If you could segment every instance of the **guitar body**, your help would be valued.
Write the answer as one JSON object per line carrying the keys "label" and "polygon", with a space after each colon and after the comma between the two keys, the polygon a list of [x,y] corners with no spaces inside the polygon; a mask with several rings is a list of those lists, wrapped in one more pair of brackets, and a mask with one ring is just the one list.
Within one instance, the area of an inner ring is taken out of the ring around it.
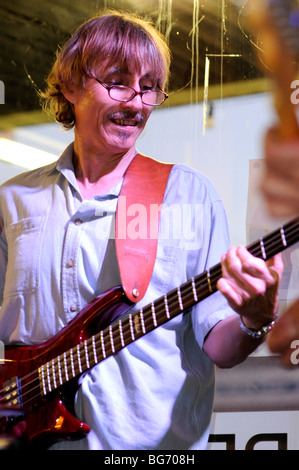
{"label": "guitar body", "polygon": [[[0,415],[0,428],[1,434],[18,434],[18,428],[26,426],[25,437],[29,444],[47,447],[52,443],[62,439],[75,439],[82,438],[89,430],[89,426],[77,419],[73,414],[74,395],[77,389],[77,378],[73,379],[44,397],[39,394],[40,390],[30,386],[36,379],[38,383],[38,369],[41,365],[50,361],[58,355],[84,341],[97,331],[104,328],[120,315],[129,309],[131,304],[124,295],[122,288],[116,287],[97,297],[72,320],[57,334],[46,342],[37,345],[29,346],[5,347],[5,364],[0,366],[0,403],[3,407]],[[7,410],[15,410],[18,417],[11,419],[9,412],[7,417],[1,417],[1,415],[5,415],[5,399],[11,398],[15,393],[15,402],[11,402]],[[6,391],[6,386],[10,386],[11,391],[2,398],[2,393]],[[19,377],[23,377],[19,383]],[[26,402],[30,403],[29,407]]]}

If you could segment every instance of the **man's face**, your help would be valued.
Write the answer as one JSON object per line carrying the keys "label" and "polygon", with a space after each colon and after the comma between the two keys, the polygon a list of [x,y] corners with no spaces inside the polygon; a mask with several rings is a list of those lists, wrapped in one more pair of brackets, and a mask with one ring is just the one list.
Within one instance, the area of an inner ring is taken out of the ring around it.
{"label": "man's face", "polygon": [[[125,102],[116,101],[110,98],[108,91],[99,83],[92,78],[87,80],[83,91],[73,93],[73,102],[75,110],[76,122],[75,130],[76,136],[83,138],[95,151],[114,154],[119,153],[125,153],[134,146],[137,139],[143,130],[153,108],[151,106],[143,104],[140,95],[135,96],[131,101]],[[97,77],[103,82],[108,85],[125,85],[135,89],[136,92],[156,88],[157,84],[146,69],[141,72],[122,71],[116,67],[111,67],[102,75]]]}

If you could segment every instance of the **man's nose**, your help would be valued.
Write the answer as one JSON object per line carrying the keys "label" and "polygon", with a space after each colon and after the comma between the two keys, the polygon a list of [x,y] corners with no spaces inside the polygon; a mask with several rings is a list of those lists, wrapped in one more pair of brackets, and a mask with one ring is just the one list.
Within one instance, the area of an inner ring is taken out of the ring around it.
{"label": "man's nose", "polygon": [[140,110],[143,106],[142,97],[137,91],[137,93],[131,100],[124,102],[122,102],[123,107],[132,109],[136,110]]}

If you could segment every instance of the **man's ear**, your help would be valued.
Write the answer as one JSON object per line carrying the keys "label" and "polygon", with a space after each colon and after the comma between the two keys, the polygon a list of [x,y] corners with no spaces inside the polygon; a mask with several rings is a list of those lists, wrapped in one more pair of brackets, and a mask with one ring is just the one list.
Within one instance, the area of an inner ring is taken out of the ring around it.
{"label": "man's ear", "polygon": [[78,95],[78,91],[74,85],[72,83],[72,85],[65,86],[67,85],[61,85],[61,90],[65,98],[73,105],[77,103]]}

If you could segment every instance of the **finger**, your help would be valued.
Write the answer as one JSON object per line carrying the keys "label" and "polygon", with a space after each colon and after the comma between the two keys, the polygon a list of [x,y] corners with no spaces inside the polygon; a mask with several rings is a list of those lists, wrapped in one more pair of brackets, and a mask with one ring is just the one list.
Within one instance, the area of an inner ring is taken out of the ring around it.
{"label": "finger", "polygon": [[276,281],[277,283],[281,278],[283,273],[284,267],[284,265],[281,253],[278,253],[267,261],[267,265],[272,275]]}
{"label": "finger", "polygon": [[264,144],[264,156],[265,154],[264,162],[266,169],[272,170],[281,176],[285,175],[289,178],[293,179],[296,175],[299,169],[298,152],[299,142],[299,138],[284,140],[282,140],[277,132],[277,129],[273,128],[266,133]]}
{"label": "finger", "polygon": [[240,260],[242,267],[242,273],[248,274],[252,277],[263,279],[266,283],[273,283],[273,276],[270,271],[265,261],[251,254],[244,246],[240,246],[237,250],[237,254]]}
{"label": "finger", "polygon": [[[252,289],[250,286],[250,276],[246,274],[242,271],[242,265],[239,258],[236,254],[236,247],[231,247],[228,251],[226,255],[222,259],[222,278],[227,282],[220,283],[220,288],[223,294],[227,299],[235,302],[235,304],[239,306],[242,299],[247,296],[247,291]],[[234,295],[234,291],[236,292],[236,296]]]}
{"label": "finger", "polygon": [[276,277],[274,278],[266,263],[262,260],[251,255],[245,247],[239,247],[236,249],[232,249],[228,251],[225,261],[223,264],[223,276],[231,281],[232,285],[237,289],[238,288],[244,290],[241,294],[244,300],[247,295],[255,296],[264,295],[269,287],[275,286],[277,284]]}
{"label": "finger", "polygon": [[244,291],[227,279],[222,277],[222,278],[217,281],[217,287],[218,289],[226,299],[230,307],[235,310],[239,309],[243,305],[244,301]]}
{"label": "finger", "polygon": [[269,171],[265,175],[262,181],[260,186],[262,191],[267,197],[275,199],[282,202],[286,204],[291,203],[293,199],[297,200],[298,196],[298,183],[299,177],[293,174],[294,182],[290,176],[283,177],[281,173],[274,173]]}
{"label": "finger", "polygon": [[293,217],[297,215],[299,211],[299,202],[298,204],[294,204],[294,200],[292,200],[292,203],[286,202],[279,200],[275,197],[268,196],[265,192],[264,194],[265,194],[267,209],[271,215],[271,216],[275,217],[284,218]]}

